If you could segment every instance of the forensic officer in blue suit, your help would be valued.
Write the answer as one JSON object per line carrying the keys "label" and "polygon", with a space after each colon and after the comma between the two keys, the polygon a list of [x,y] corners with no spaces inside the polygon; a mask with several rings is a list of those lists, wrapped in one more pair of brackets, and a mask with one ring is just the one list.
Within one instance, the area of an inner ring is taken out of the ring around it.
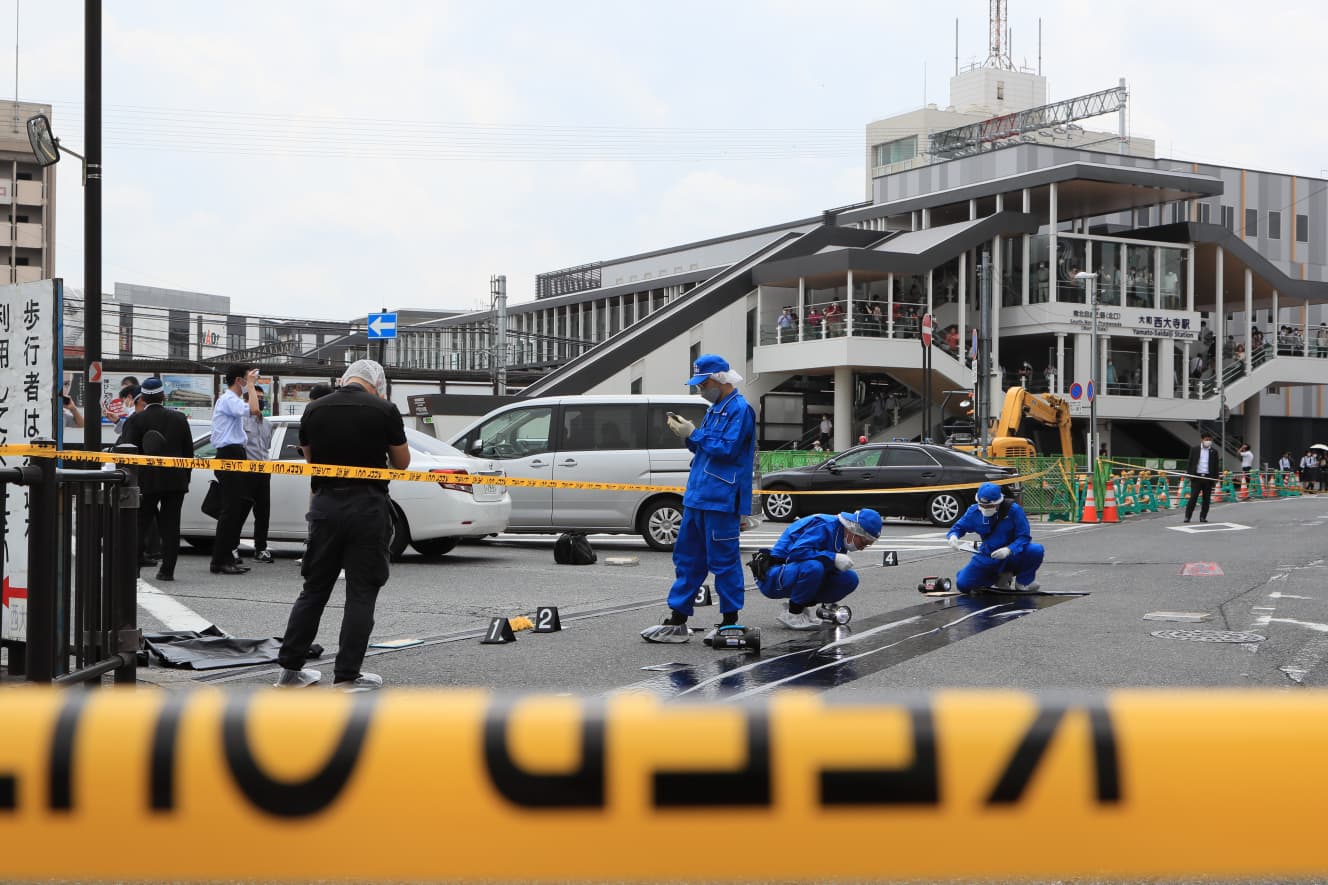
{"label": "forensic officer in blue suit", "polygon": [[743,380],[720,355],[700,355],[687,385],[699,387],[699,394],[711,403],[700,427],[670,412],[668,428],[684,440],[693,456],[683,501],[684,510],[673,552],[676,578],[668,597],[669,614],[662,623],[643,630],[641,635],[648,642],[679,643],[688,641],[687,619],[693,614],[693,599],[708,573],[713,573],[724,626],[736,624],[744,602],[744,574],[740,560],[739,538],[742,517],[751,513],[752,487],[756,440],[755,413],[734,386]]}
{"label": "forensic officer in blue suit", "polygon": [[787,528],[770,551],[770,567],[757,586],[764,596],[774,599],[788,598],[787,608],[776,617],[786,627],[796,630],[818,629],[828,617],[828,610],[820,607],[837,604],[857,588],[859,579],[848,552],[865,549],[880,537],[883,521],[877,511],[865,507],[855,513],[815,514],[799,519]]}
{"label": "forensic officer in blue suit", "polygon": [[1022,507],[1012,499],[1004,499],[1002,489],[994,483],[984,483],[978,489],[975,502],[946,534],[951,547],[962,550],[960,539],[967,533],[975,533],[981,538],[982,544],[956,578],[956,590],[966,593],[988,587],[1009,590],[1012,582],[1018,591],[1032,592],[1040,588],[1035,575],[1043,560],[1045,551],[1042,545],[1032,542],[1030,526]]}

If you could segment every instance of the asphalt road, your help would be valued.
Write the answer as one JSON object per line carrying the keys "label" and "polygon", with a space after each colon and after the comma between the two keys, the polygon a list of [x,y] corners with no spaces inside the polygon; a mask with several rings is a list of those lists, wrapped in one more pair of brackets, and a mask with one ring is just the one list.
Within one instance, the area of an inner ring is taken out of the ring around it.
{"label": "asphalt road", "polygon": [[[850,599],[855,619],[847,631],[806,634],[785,630],[774,620],[780,604],[749,592],[743,623],[761,628],[763,647],[760,657],[710,650],[697,635],[686,645],[647,645],[638,632],[661,618],[672,575],[671,558],[626,535],[593,537],[600,561],[584,567],[554,565],[551,537],[507,536],[465,545],[436,561],[414,557],[396,565],[379,599],[373,642],[419,641],[402,648],[372,648],[365,669],[382,674],[388,685],[488,687],[502,690],[595,693],[629,688],[674,696],[739,696],[795,685],[837,693],[970,686],[1038,689],[1143,686],[1260,686],[1288,690],[1328,684],[1328,590],[1323,526],[1328,523],[1328,499],[1306,497],[1215,505],[1209,525],[1182,526],[1179,511],[1131,516],[1118,526],[1034,523],[1034,537],[1048,548],[1040,579],[1044,589],[1088,593],[1076,598],[930,600],[915,589],[924,575],[953,575],[967,555],[949,552],[940,529],[890,520],[874,548],[854,555],[863,583]],[[237,637],[279,636],[299,586],[298,545],[279,550],[279,560],[241,577],[212,576],[202,555],[182,555],[175,584],[141,587],[143,628],[214,625]],[[509,645],[482,645],[479,640],[491,618],[530,615],[541,605],[558,606],[565,629],[552,635],[523,632]],[[149,667],[142,678],[165,684],[265,684],[274,677],[271,666],[193,672]],[[328,680],[342,609],[335,593],[318,638],[328,651],[319,666]],[[1153,636],[1159,630],[1252,633],[1244,642],[1195,641]],[[746,549],[771,545],[781,526],[769,523],[743,537]],[[1222,574],[1183,575],[1186,563],[1214,563]],[[699,608],[692,626],[704,627],[718,620],[718,608]],[[1145,619],[1158,611],[1203,619],[1196,623]],[[882,550],[897,550],[901,565],[880,568]]]}

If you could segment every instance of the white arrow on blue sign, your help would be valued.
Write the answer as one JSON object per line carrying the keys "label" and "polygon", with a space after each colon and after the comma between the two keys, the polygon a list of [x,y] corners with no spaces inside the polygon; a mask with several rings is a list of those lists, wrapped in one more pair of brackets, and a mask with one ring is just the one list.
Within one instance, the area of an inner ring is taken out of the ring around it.
{"label": "white arrow on blue sign", "polygon": [[372,340],[381,339],[395,339],[397,335],[397,312],[368,314],[368,339]]}

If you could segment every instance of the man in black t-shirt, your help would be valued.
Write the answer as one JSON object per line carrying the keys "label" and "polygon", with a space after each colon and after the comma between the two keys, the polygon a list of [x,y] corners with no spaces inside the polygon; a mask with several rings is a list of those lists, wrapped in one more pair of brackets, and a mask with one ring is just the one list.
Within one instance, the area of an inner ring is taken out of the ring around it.
{"label": "man in black t-shirt", "polygon": [[[303,588],[292,609],[278,659],[283,668],[277,687],[309,686],[321,680],[321,672],[302,667],[339,574],[344,569],[346,577],[346,600],[334,670],[334,687],[350,691],[373,690],[383,685],[380,676],[360,670],[373,626],[376,597],[389,576],[389,545],[392,521],[387,481],[313,477],[307,550],[302,563]],[[340,389],[307,405],[300,422],[299,440],[307,462],[348,466],[407,469],[411,459],[398,409],[388,399],[383,367],[372,360],[358,360],[344,372]]]}

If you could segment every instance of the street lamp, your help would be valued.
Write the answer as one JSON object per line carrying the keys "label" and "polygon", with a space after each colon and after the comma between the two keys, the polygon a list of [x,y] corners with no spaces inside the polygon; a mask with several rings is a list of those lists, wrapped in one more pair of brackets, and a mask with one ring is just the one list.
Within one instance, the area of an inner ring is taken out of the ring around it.
{"label": "street lamp", "polygon": [[1089,403],[1090,414],[1089,439],[1087,465],[1090,478],[1095,475],[1096,458],[1098,445],[1096,402],[1100,389],[1097,381],[1098,363],[1098,315],[1095,286],[1098,273],[1080,272],[1075,275],[1075,279],[1083,282],[1086,289],[1086,300],[1090,308],[1091,316],[1091,341],[1090,346],[1091,358],[1089,383],[1092,393]]}

